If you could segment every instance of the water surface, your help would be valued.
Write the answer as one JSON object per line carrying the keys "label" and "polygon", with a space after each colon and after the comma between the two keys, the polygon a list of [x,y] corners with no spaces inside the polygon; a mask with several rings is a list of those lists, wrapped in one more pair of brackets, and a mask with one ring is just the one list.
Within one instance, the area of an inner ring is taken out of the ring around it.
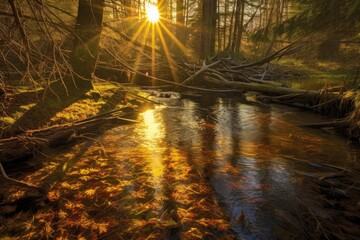
{"label": "water surface", "polygon": [[[169,106],[160,105],[146,110],[139,115],[139,123],[107,129],[100,135],[84,135],[86,141],[75,146],[58,148],[45,159],[38,171],[26,176],[25,180],[40,182],[45,186],[50,186],[49,198],[57,204],[48,206],[35,213],[31,229],[38,229],[46,225],[53,236],[80,236],[107,239],[300,239],[356,239],[359,233],[359,172],[360,166],[358,149],[342,137],[329,131],[297,127],[297,125],[312,122],[329,121],[326,117],[288,107],[245,102],[241,99],[205,96],[198,100],[172,100]],[[41,222],[44,218],[47,225]]]}

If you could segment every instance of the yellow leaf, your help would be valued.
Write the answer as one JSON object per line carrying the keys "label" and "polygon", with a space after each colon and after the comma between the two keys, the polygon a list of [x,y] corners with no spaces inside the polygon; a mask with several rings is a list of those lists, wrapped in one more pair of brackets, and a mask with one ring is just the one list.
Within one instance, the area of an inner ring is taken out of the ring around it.
{"label": "yellow leaf", "polygon": [[66,162],[63,166],[63,171],[65,171],[67,167],[67,163]]}
{"label": "yellow leaf", "polygon": [[101,224],[98,228],[100,234],[107,232],[107,225],[103,224]]}
{"label": "yellow leaf", "polygon": [[54,201],[59,199],[59,191],[55,190],[53,191],[48,192],[47,196],[49,200]]}
{"label": "yellow leaf", "polygon": [[89,189],[85,191],[85,194],[89,196],[93,196],[95,194],[96,190],[94,189]]}
{"label": "yellow leaf", "polygon": [[91,228],[95,230],[96,229],[98,230],[100,234],[105,233],[106,233],[108,229],[108,225],[110,224],[106,223],[94,223]]}
{"label": "yellow leaf", "polygon": [[66,208],[70,210],[74,207],[73,203],[72,202],[69,202],[65,203],[64,207],[65,205],[65,209]]}
{"label": "yellow leaf", "polygon": [[85,181],[87,181],[91,178],[88,176],[82,176],[78,179]]}
{"label": "yellow leaf", "polygon": [[67,182],[63,182],[61,185],[61,187],[69,189],[71,189],[71,185],[68,183]]}
{"label": "yellow leaf", "polygon": [[188,238],[197,239],[203,239],[203,234],[196,228],[192,228],[187,232],[187,236],[188,235],[192,236]]}
{"label": "yellow leaf", "polygon": [[63,219],[67,217],[67,213],[64,211],[60,210],[58,214],[60,219]]}

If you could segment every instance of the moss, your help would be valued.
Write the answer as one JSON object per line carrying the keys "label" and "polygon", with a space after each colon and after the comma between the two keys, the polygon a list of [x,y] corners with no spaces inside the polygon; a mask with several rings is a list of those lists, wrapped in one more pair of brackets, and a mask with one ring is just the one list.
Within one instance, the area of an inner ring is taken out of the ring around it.
{"label": "moss", "polygon": [[352,88],[357,75],[358,67],[354,65],[354,66],[347,65],[347,62],[323,61],[317,61],[310,63],[305,63],[301,60],[292,58],[283,58],[275,63],[281,67],[294,71],[298,72],[303,73],[303,76],[308,76],[301,79],[288,79],[287,85],[297,88],[310,89],[319,89],[326,86],[343,85]]}
{"label": "moss", "polygon": [[31,129],[65,123],[84,119],[91,116],[123,106],[130,105],[130,101],[126,101],[125,96],[126,92],[123,87],[112,84],[106,84],[102,83],[93,85],[96,89],[74,99],[67,99],[63,102],[60,102],[58,98],[52,97],[42,98],[42,89],[37,92],[30,88],[22,86],[17,93],[12,96],[12,100],[6,105],[4,116],[1,121],[4,129],[13,129],[9,132],[11,133],[20,127],[22,129]]}
{"label": "moss", "polygon": [[2,124],[0,125],[6,125],[4,126],[9,125],[10,125],[15,123],[15,119],[11,117],[3,117],[2,119],[1,117],[1,122]]}
{"label": "moss", "polygon": [[35,104],[36,103],[30,103],[32,104],[23,105],[19,106],[20,109],[24,111],[27,111],[31,109]]}

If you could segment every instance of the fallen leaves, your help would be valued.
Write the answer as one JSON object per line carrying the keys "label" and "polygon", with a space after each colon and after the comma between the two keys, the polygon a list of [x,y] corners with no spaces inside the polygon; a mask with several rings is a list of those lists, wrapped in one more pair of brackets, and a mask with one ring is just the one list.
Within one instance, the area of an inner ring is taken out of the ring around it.
{"label": "fallen leaves", "polygon": [[98,234],[106,233],[108,231],[109,223],[94,223],[91,228],[91,229],[96,230],[100,233]]}
{"label": "fallen leaves", "polygon": [[89,189],[85,191],[85,194],[88,196],[94,196],[96,191],[95,189]]}
{"label": "fallen leaves", "polygon": [[[25,215],[13,222],[0,218],[0,223],[6,223],[6,229],[1,231],[12,231],[26,220],[28,228],[23,227],[24,236],[30,236],[34,239],[74,239],[74,233],[80,239],[97,239],[102,238],[113,239],[165,239],[169,231],[177,231],[185,239],[202,239],[215,233],[220,237],[229,233],[229,224],[217,203],[208,184],[203,178],[195,167],[181,150],[172,146],[156,146],[156,150],[137,148],[144,147],[141,143],[119,141],[121,135],[107,138],[106,149],[106,155],[100,154],[98,146],[76,145],[67,153],[53,157],[49,164],[32,175],[44,186],[51,185],[47,195],[51,203],[43,206],[39,211]],[[26,193],[20,191],[11,194],[13,198],[20,198]],[[14,211],[9,208],[1,214]]]}
{"label": "fallen leaves", "polygon": [[208,227],[214,228],[218,230],[219,231],[228,231],[230,226],[228,222],[222,219],[213,219],[203,218],[197,221],[197,222],[202,225]]}
{"label": "fallen leaves", "polygon": [[61,219],[65,219],[68,215],[68,213],[62,210],[61,209],[58,213],[59,218]]}
{"label": "fallen leaves", "polygon": [[60,198],[60,194],[59,190],[51,190],[53,191],[49,191],[47,195],[48,199],[51,201],[55,201],[59,199]]}

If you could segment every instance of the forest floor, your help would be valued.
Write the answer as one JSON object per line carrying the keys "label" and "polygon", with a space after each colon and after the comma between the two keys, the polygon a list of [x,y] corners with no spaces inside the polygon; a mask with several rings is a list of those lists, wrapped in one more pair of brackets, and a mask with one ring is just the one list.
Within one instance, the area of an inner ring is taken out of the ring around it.
{"label": "forest floor", "polygon": [[[303,61],[291,58],[286,58],[280,60],[274,64],[275,67],[279,67],[281,69],[286,69],[302,79],[310,79],[314,81],[314,82],[325,83],[342,84],[349,87],[353,84],[356,78],[356,73],[360,66],[352,65],[354,66],[349,66],[341,62],[327,61],[319,61],[308,63],[304,63]],[[278,80],[286,80],[286,74],[285,76]]]}
{"label": "forest floor", "polygon": [[[135,107],[142,103],[134,97],[137,94],[141,94],[136,88],[132,87],[131,90],[125,87],[120,86],[116,84],[106,83],[95,83],[93,90],[64,106],[61,105],[57,98],[52,99],[46,103],[46,107],[41,108],[36,105],[43,99],[44,89],[35,89],[25,86],[20,86],[14,87],[13,91],[2,96],[2,115],[0,119],[0,126],[1,138],[10,128],[10,135],[15,131],[41,128],[53,126],[85,119],[114,109],[128,107]],[[27,114],[26,119],[22,119]]]}

